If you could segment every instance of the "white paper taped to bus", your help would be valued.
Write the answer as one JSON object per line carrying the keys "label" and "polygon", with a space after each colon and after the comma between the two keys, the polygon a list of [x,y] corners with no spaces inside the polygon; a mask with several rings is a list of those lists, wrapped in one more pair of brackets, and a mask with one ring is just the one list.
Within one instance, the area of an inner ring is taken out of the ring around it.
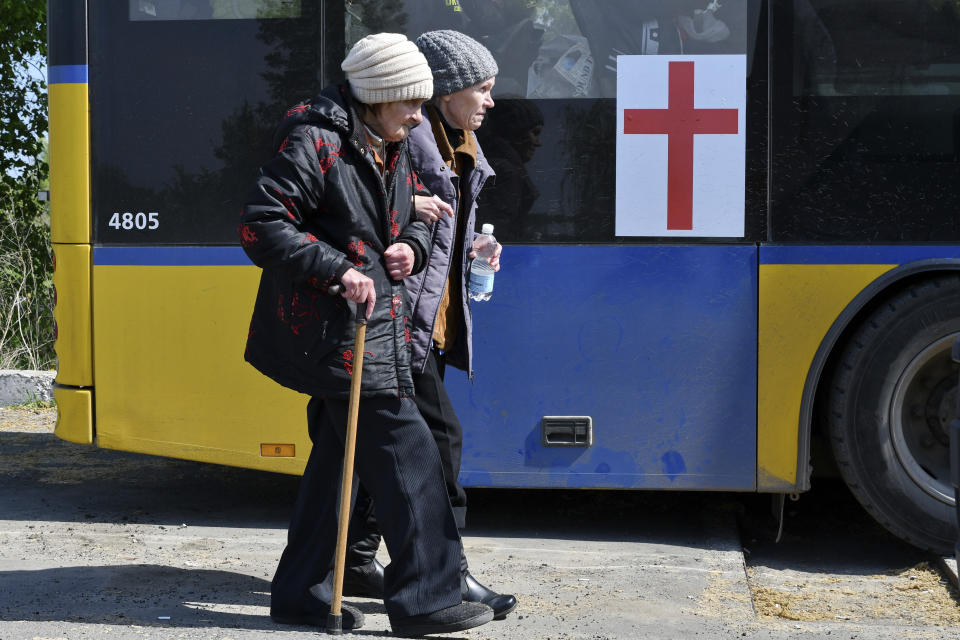
{"label": "white paper taped to bus", "polygon": [[617,57],[616,236],[744,237],[746,55],[662,56],[631,56]]}

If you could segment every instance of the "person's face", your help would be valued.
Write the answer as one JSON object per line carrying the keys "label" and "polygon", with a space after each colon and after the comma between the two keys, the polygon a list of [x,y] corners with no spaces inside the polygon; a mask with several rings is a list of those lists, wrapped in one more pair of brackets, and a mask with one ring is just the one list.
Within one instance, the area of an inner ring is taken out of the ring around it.
{"label": "person's face", "polygon": [[373,122],[369,123],[378,134],[385,140],[391,142],[397,142],[406,138],[409,134],[410,130],[422,122],[421,108],[424,101],[418,99],[414,100],[398,101],[375,105],[373,109]]}
{"label": "person's face", "polygon": [[542,125],[538,125],[527,131],[523,137],[520,149],[521,159],[524,163],[529,162],[532,158],[537,148],[541,146],[540,135],[542,131]]}
{"label": "person's face", "polygon": [[486,110],[493,107],[494,103],[490,94],[495,83],[495,78],[491,77],[486,80],[451,94],[439,96],[438,107],[448,124],[454,128],[474,131],[480,127],[483,121]]}

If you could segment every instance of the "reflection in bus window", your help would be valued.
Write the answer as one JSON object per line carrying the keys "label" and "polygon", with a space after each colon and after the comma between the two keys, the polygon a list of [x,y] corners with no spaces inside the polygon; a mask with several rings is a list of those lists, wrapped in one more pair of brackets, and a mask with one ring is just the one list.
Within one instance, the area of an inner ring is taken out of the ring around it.
{"label": "reflection in bus window", "polygon": [[295,18],[300,16],[300,0],[129,0],[129,19],[133,21],[164,20],[252,19],[283,18]]}
{"label": "reflection in bus window", "polygon": [[[275,150],[272,134],[284,110],[316,93],[321,59],[320,14],[316,3],[302,3],[302,15],[296,18],[252,20],[176,19],[171,8],[185,9],[189,3],[152,3],[158,14],[157,20],[130,20],[130,4],[98,1],[89,6],[90,58],[90,93],[92,172],[92,205],[97,212],[160,211],[163,222],[155,230],[125,230],[107,225],[108,217],[94,225],[93,234],[98,244],[182,243],[185,237],[198,244],[235,243],[236,213],[254,175]],[[135,104],[137,117],[127,117]],[[280,6],[264,0],[263,7]]]}
{"label": "reflection in bus window", "polygon": [[528,214],[541,193],[526,168],[540,146],[544,122],[543,114],[533,101],[522,99],[504,99],[497,101],[495,108],[489,110],[484,125],[476,132],[482,148],[497,177],[493,185],[485,188],[481,198],[480,206],[485,219],[494,223],[503,238],[537,237],[536,231],[527,227]]}
{"label": "reflection in bus window", "polygon": [[[413,40],[426,30],[456,29],[482,42],[493,54],[500,69],[492,95],[496,103],[477,135],[497,174],[496,184],[482,197],[483,217],[498,228],[498,238],[508,243],[595,242],[637,242],[616,236],[614,220],[616,113],[616,55],[745,54],[756,36],[759,12],[754,11],[752,29],[748,23],[747,0],[470,0],[345,0],[344,47],[348,48],[365,35],[380,31],[400,31]],[[533,147],[531,128],[523,129],[520,120],[535,112],[539,127]],[[753,205],[748,212],[748,228],[755,232],[763,207]],[[499,125],[518,117],[517,127]]]}
{"label": "reflection in bus window", "polygon": [[616,98],[616,59],[617,55],[710,54],[745,53],[747,48],[746,0],[616,0],[397,0],[387,3],[376,0],[347,0],[346,47],[372,32],[398,29],[411,38],[431,29],[458,29],[483,43],[494,55],[500,69],[494,95],[533,98]]}
{"label": "reflection in bus window", "polygon": [[590,94],[599,97],[616,97],[616,61],[618,55],[667,55],[744,54],[747,50],[747,19],[746,0],[726,0],[722,3],[699,0],[618,0],[603,3],[603,10],[599,10],[597,0],[570,0],[571,8],[583,35],[589,43],[594,60],[594,87]]}
{"label": "reflection in bus window", "polygon": [[[542,36],[542,29],[535,25],[539,5],[547,3],[524,0],[398,0],[391,2],[376,0],[346,0],[345,44],[347,48],[366,35],[380,31],[400,31],[412,39],[427,31],[445,29],[461,31],[484,44],[494,56],[500,69],[494,95],[501,94],[524,95],[528,69],[536,57]],[[567,2],[563,1],[552,4],[567,6]]]}
{"label": "reflection in bus window", "polygon": [[836,70],[836,52],[831,35],[811,4],[808,0],[796,0],[794,4],[794,95],[835,95],[834,85]]}
{"label": "reflection in bus window", "polygon": [[[912,2],[877,2],[873,0],[794,0],[795,95],[960,95],[960,4],[935,0],[916,0]],[[834,38],[834,32],[843,36]]]}

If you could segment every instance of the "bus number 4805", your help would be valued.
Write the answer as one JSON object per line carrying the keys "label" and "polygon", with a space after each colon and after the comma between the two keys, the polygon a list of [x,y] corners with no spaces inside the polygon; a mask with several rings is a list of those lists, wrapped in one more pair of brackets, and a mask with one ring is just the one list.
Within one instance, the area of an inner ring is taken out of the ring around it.
{"label": "bus number 4805", "polygon": [[134,213],[128,212],[120,213],[114,211],[107,225],[119,230],[151,230],[159,228],[159,212],[154,212],[145,213],[141,212]]}

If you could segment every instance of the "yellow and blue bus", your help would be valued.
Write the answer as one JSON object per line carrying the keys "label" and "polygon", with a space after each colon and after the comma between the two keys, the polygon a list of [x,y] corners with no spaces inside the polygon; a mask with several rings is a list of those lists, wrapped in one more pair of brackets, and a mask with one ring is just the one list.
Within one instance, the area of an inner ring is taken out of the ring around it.
{"label": "yellow and blue bus", "polygon": [[259,166],[271,156],[271,131],[286,109],[342,77],[339,64],[351,44],[370,32],[457,28],[485,43],[499,61],[494,107],[477,135],[499,177],[480,202],[479,221],[493,223],[505,250],[492,301],[474,304],[475,375],[449,372],[448,386],[466,431],[461,479],[466,486],[744,491],[785,496],[810,489],[813,469],[835,463],[862,504],[895,534],[923,548],[949,550],[955,538],[946,431],[957,390],[949,343],[960,334],[960,5],[950,0],[133,0],[124,2],[49,1],[51,228],[55,259],[58,437],[107,448],[296,474],[306,462],[305,397],[277,386],[244,363],[243,348],[259,274],[240,248],[236,228],[241,204]]}

